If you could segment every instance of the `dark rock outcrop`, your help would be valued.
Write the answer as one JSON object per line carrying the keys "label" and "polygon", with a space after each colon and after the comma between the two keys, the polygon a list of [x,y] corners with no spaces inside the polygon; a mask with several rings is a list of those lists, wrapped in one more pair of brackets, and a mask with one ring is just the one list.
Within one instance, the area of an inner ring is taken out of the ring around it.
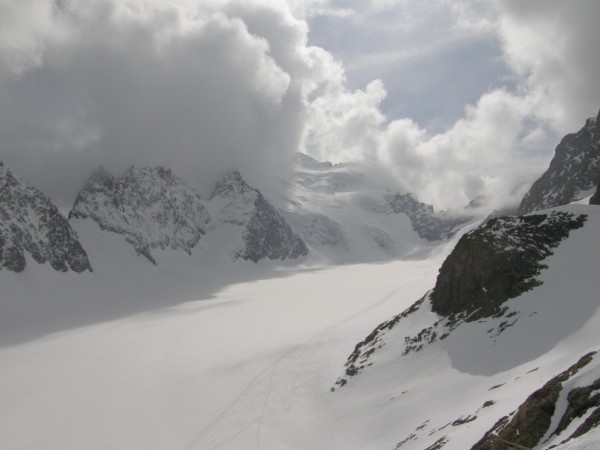
{"label": "dark rock outcrop", "polygon": [[[445,339],[458,327],[465,323],[488,317],[502,317],[509,320],[516,312],[506,312],[508,308],[502,306],[505,302],[541,284],[537,277],[546,266],[543,262],[561,242],[569,236],[570,231],[583,226],[587,216],[561,211],[555,211],[550,213],[516,217],[505,217],[493,218],[461,238],[452,252],[443,263],[434,288],[408,309],[376,327],[363,341],[359,342],[345,364],[345,375],[336,381],[336,385],[342,386],[373,363],[373,355],[387,344],[390,338],[387,334],[409,317],[429,308],[441,316],[418,331],[403,335],[402,356],[421,351],[426,345]],[[511,321],[505,320],[498,325],[497,335],[512,325],[518,318],[514,317]]]}
{"label": "dark rock outcrop", "polygon": [[600,129],[597,125],[600,116],[600,112],[598,117],[588,119],[585,125],[579,132],[565,136],[556,148],[554,156],[547,171],[535,182],[523,199],[519,208],[519,214],[525,214],[539,210],[567,204],[580,198],[582,193],[587,192],[600,184]]}
{"label": "dark rock outcrop", "polygon": [[25,254],[29,253],[35,261],[41,264],[48,262],[55,270],[64,272],[70,269],[79,273],[91,269],[87,255],[67,220],[50,200],[39,190],[31,186],[0,163],[0,266],[15,272],[22,272],[26,266]]}
{"label": "dark rock outcrop", "polygon": [[[594,357],[595,351],[584,356],[575,364],[550,380],[541,388],[531,394],[523,404],[509,417],[503,417],[486,433],[482,439],[473,446],[471,450],[506,450],[512,448],[532,448],[539,444],[541,439],[546,435],[550,427],[564,383],[573,377],[591,362]],[[597,392],[600,385],[600,378],[587,386],[571,389],[567,395],[568,404],[556,429],[551,431],[550,437],[560,435],[575,418],[581,417],[593,407],[594,411],[588,417],[564,442],[582,435],[600,424],[600,396]]]}
{"label": "dark rock outcrop", "polygon": [[170,170],[159,167],[153,168],[138,168],[132,167],[120,178],[115,177],[102,168],[94,172],[78,195],[74,206],[69,215],[69,219],[92,219],[104,230],[120,234],[133,246],[137,253],[156,263],[151,253],[151,249],[182,249],[189,254],[204,233],[204,227],[210,220],[203,201],[197,192],[173,174]]}
{"label": "dark rock outcrop", "polygon": [[432,311],[445,316],[458,316],[470,321],[499,314],[503,303],[542,283],[535,278],[545,267],[543,261],[562,240],[568,237],[570,231],[582,227],[586,219],[585,215],[576,216],[570,213],[555,211],[549,214],[494,218],[461,238],[455,248],[442,265],[435,287],[431,295]]}
{"label": "dark rock outcrop", "polygon": [[600,205],[600,181],[599,183],[595,193],[590,199],[589,204],[592,205]]}
{"label": "dark rock outcrop", "polygon": [[420,309],[428,296],[424,296],[410,307],[390,320],[384,322],[379,325],[363,340],[356,345],[353,352],[348,358],[345,364],[345,376],[338,378],[335,384],[341,387],[348,383],[348,379],[359,374],[363,369],[371,364],[370,359],[374,353],[385,345],[385,334],[405,319],[415,313]]}
{"label": "dark rock outcrop", "polygon": [[386,198],[391,212],[396,214],[403,213],[409,217],[413,230],[423,239],[430,241],[441,240],[452,236],[459,226],[464,224],[468,219],[461,217],[455,217],[443,212],[435,212],[433,206],[419,201],[412,193],[398,194]]}
{"label": "dark rock outcrop", "polygon": [[210,202],[221,203],[219,218],[225,223],[229,223],[245,227],[243,234],[244,246],[236,252],[236,257],[255,262],[264,259],[278,260],[293,259],[304,256],[308,253],[308,248],[304,242],[293,230],[281,215],[264,197],[260,191],[248,185],[237,170],[225,176],[216,186]]}

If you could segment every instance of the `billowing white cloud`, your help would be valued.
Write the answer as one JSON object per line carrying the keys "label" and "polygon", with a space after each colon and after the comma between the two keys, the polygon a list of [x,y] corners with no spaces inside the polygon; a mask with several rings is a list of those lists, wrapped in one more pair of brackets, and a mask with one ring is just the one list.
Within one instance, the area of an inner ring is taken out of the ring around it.
{"label": "billowing white cloud", "polygon": [[375,79],[363,90],[351,92],[346,89],[343,83],[337,82],[330,82],[326,87],[323,93],[313,101],[311,105],[305,144],[308,152],[325,159],[352,160],[370,159],[375,156],[379,145],[381,129],[385,122],[385,118],[378,108],[386,93],[381,81]]}
{"label": "billowing white cloud", "polygon": [[513,0],[498,1],[498,36],[502,43],[506,60],[521,81],[522,95],[530,97],[535,103],[532,111],[538,119],[548,121],[553,128],[563,133],[579,128],[585,118],[597,111],[600,104],[600,90],[597,86],[600,78],[600,51],[597,44],[600,40],[600,31],[597,25],[597,19],[600,15],[600,2],[593,0],[582,0],[575,2],[566,2],[558,0],[536,0],[524,2]]}
{"label": "billowing white cloud", "polygon": [[237,166],[254,184],[263,185],[273,172],[286,170],[291,153],[297,150],[306,115],[306,96],[326,71],[320,61],[326,52],[306,46],[307,24],[294,18],[285,2],[269,1],[188,2],[184,0],[169,2],[154,0],[26,0],[19,2],[0,0],[0,158],[58,198],[73,196],[83,180],[99,163],[119,172],[131,164],[169,166],[189,181],[207,187],[225,170]]}
{"label": "billowing white cloud", "polygon": [[[478,196],[486,196],[493,207],[518,203],[531,181],[544,170],[560,137],[565,133],[578,130],[586,118],[595,114],[600,106],[600,91],[596,88],[600,75],[600,62],[596,43],[600,41],[600,31],[593,23],[600,14],[600,3],[594,0],[566,3],[559,0],[522,2],[517,0],[495,2],[484,0],[432,0],[426,3],[437,12],[423,21],[430,23],[444,11],[451,24],[427,38],[423,29],[421,35],[408,33],[408,45],[390,53],[359,53],[358,58],[371,68],[380,55],[393,55],[383,61],[389,73],[396,67],[397,73],[406,73],[416,57],[431,62],[431,67],[436,67],[440,58],[444,58],[444,48],[448,49],[465,37],[475,42],[494,42],[509,72],[500,74],[494,84],[481,91],[475,101],[464,103],[463,116],[446,128],[433,130],[409,118],[386,117],[382,111],[386,88],[380,81],[363,90],[350,91],[346,88],[329,89],[312,104],[307,136],[307,150],[336,161],[356,158],[385,167],[420,198],[440,208],[459,207]],[[397,13],[409,19],[419,16],[419,8],[403,0],[383,0],[370,3],[370,12],[357,2],[355,7],[369,15],[366,21],[386,20]],[[428,52],[436,44],[445,33],[449,40],[447,46]],[[465,77],[462,89],[468,91],[471,80]],[[436,99],[425,95],[421,99],[433,105]],[[446,90],[454,89],[457,84],[448,80]],[[431,72],[414,76],[431,77]],[[452,64],[459,66],[462,60],[455,60]],[[445,85],[443,74],[438,83]],[[395,57],[410,54],[409,58]]]}
{"label": "billowing white cloud", "polygon": [[[560,135],[576,129],[600,107],[600,61],[596,47],[600,33],[593,20],[600,15],[600,2],[589,0],[568,3],[558,0],[429,0],[421,3],[404,0],[353,1],[319,0],[171,0],[0,0],[0,158],[58,199],[67,202],[98,163],[117,171],[132,165],[168,165],[187,180],[206,189],[220,173],[237,166],[251,182],[263,188],[275,173],[284,176],[293,152],[301,148],[323,159],[363,161],[372,170],[386,170],[403,187],[439,208],[460,207],[475,197],[486,195],[494,205],[517,200],[535,174],[540,173]],[[320,42],[325,48],[309,45],[309,24],[320,24]]]}

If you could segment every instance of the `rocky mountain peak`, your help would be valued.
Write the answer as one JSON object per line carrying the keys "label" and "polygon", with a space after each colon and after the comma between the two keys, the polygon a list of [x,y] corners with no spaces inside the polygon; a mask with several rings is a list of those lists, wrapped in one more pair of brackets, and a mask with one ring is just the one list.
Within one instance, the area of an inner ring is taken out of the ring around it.
{"label": "rocky mountain peak", "polygon": [[586,124],[577,133],[569,134],[563,138],[556,148],[554,156],[547,170],[533,185],[523,199],[519,208],[519,214],[525,214],[539,210],[567,204],[583,197],[600,183],[600,131],[597,125],[599,118],[588,118]]}
{"label": "rocky mountain peak", "polygon": [[204,227],[210,220],[203,201],[197,192],[172,173],[170,169],[159,167],[131,167],[122,176],[117,178],[102,168],[95,171],[88,180],[78,196],[69,218],[78,219],[91,218],[104,230],[120,234],[134,247],[136,251],[155,263],[151,249],[181,249],[189,253],[204,233]]}
{"label": "rocky mountain peak", "polygon": [[268,202],[260,191],[248,185],[237,170],[234,170],[217,183],[211,201],[218,210],[217,215],[221,222],[243,227],[243,247],[235,252],[235,257],[256,262],[263,259],[281,260],[298,258],[307,254],[308,250],[303,240],[296,234],[278,211]]}
{"label": "rocky mountain peak", "polygon": [[462,217],[453,217],[444,212],[435,212],[433,206],[419,201],[414,194],[410,193],[398,194],[386,196],[390,211],[396,214],[403,213],[409,217],[414,231],[423,239],[431,241],[440,240],[452,236],[459,225],[464,224],[467,219]]}
{"label": "rocky mountain peak", "polygon": [[75,233],[70,226],[66,218],[61,214],[56,206],[40,191],[27,183],[0,163],[0,266],[16,272],[24,271],[26,264],[25,254],[29,253],[35,261],[41,264],[48,262],[55,270],[64,272],[70,269],[76,272],[91,271],[89,260]]}
{"label": "rocky mountain peak", "polygon": [[250,193],[256,193],[257,190],[249,186],[243,178],[238,170],[233,170],[225,175],[216,185],[211,196],[211,199],[217,197],[230,198],[239,196]]}

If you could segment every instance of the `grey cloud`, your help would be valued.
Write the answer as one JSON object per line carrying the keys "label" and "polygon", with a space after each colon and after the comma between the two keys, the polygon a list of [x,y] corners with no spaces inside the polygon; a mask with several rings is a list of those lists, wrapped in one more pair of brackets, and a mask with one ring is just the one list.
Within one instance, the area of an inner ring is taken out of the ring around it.
{"label": "grey cloud", "polygon": [[496,7],[500,16],[498,34],[501,39],[506,59],[514,71],[522,77],[522,87],[531,97],[535,96],[539,103],[535,113],[540,119],[550,122],[553,128],[562,134],[579,128],[586,118],[595,114],[600,104],[600,91],[597,87],[597,82],[600,77],[600,52],[597,44],[600,40],[600,30],[597,25],[597,19],[600,15],[600,3],[595,0],[583,0],[575,2],[566,2],[558,0],[535,0],[524,2],[516,0],[505,0],[497,3]]}
{"label": "grey cloud", "polygon": [[[349,0],[343,6],[361,12],[359,19],[327,16],[311,19],[316,26],[315,40],[331,46],[335,55],[351,62],[350,82],[339,89],[346,104],[342,107],[333,89],[311,104],[311,117],[319,120],[309,120],[308,149],[337,161],[357,158],[383,165],[420,198],[441,207],[458,207],[483,194],[493,206],[502,207],[504,202],[517,203],[524,190],[547,166],[557,142],[565,133],[577,130],[588,116],[595,115],[600,104],[600,92],[597,88],[600,71],[597,44],[600,40],[600,31],[595,22],[600,13],[600,3],[593,0],[574,2],[537,0],[531,1],[429,0],[416,5],[407,0],[381,0],[371,9],[363,2]],[[382,78],[388,100],[374,94],[366,105],[361,87],[377,72]],[[336,23],[352,38],[345,41]],[[364,130],[358,140],[350,130]],[[359,89],[353,86],[359,76]],[[362,123],[350,123],[358,117]],[[332,0],[329,5],[341,4]]]}
{"label": "grey cloud", "polygon": [[[272,172],[286,171],[290,154],[296,150],[304,124],[305,106],[302,88],[308,58],[302,52],[303,23],[285,19],[286,9],[271,9],[271,17],[279,20],[277,27],[270,29],[258,22],[251,7],[241,11],[242,2],[229,2],[229,9],[190,9],[183,3],[173,7],[158,2],[108,1],[83,2],[68,0],[55,9],[49,1],[24,2],[21,14],[35,2],[34,10],[48,31],[43,33],[33,31],[26,15],[19,15],[13,38],[23,40],[22,45],[9,47],[13,59],[0,52],[5,68],[0,74],[0,157],[40,187],[47,190],[58,200],[68,202],[88,173],[100,163],[117,172],[132,164],[169,166],[187,180],[206,189],[224,171],[237,167],[254,183],[261,186]],[[28,63],[9,71],[19,52]],[[253,23],[253,31],[249,31],[244,15]]]}

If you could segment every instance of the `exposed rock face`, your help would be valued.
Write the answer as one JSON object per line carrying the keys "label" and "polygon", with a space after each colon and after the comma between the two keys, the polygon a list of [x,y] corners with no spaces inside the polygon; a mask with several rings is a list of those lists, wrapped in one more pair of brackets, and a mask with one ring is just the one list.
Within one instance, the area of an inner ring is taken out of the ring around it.
{"label": "exposed rock face", "polygon": [[[481,440],[473,446],[471,450],[503,450],[511,448],[510,444],[521,446],[516,448],[532,448],[539,444],[541,439],[546,435],[550,428],[560,395],[566,383],[592,361],[595,351],[584,356],[575,364],[550,380],[541,388],[530,395],[524,403],[509,417],[504,417],[497,422],[491,430],[487,432]],[[550,437],[561,434],[575,418],[581,417],[593,408],[593,412],[589,416],[571,435],[565,437],[564,442],[582,435],[600,424],[600,395],[597,391],[600,386],[600,378],[589,385],[571,389],[567,395],[567,406],[556,429],[551,431]]]}
{"label": "exposed rock face", "polygon": [[599,183],[595,193],[590,199],[589,204],[592,205],[600,205],[600,181]]}
{"label": "exposed rock face", "polygon": [[31,186],[0,163],[0,268],[4,267],[11,271],[20,272],[24,270],[26,265],[25,253],[29,253],[35,261],[41,264],[48,262],[55,270],[64,272],[70,269],[79,273],[91,269],[87,255],[65,217],[61,215],[56,206],[39,190]]}
{"label": "exposed rock face", "polygon": [[386,338],[385,334],[404,319],[417,312],[422,306],[428,296],[424,296],[410,307],[401,313],[393,317],[391,320],[385,321],[379,325],[362,341],[355,346],[354,350],[345,363],[345,376],[337,379],[336,384],[341,387],[347,384],[348,379],[359,374],[363,369],[371,364],[370,359],[376,351],[384,347]]}
{"label": "exposed rock face", "polygon": [[432,311],[442,316],[432,321],[417,332],[404,335],[401,356],[420,351],[426,345],[445,339],[460,325],[483,318],[494,317],[498,319],[498,325],[487,332],[499,335],[518,320],[518,313],[507,311],[507,307],[502,306],[505,302],[541,284],[537,277],[546,266],[542,263],[571,231],[583,226],[587,216],[560,211],[550,213],[517,217],[506,217],[492,218],[471,232],[464,235],[442,265],[434,289],[402,313],[376,327],[364,340],[358,343],[346,363],[345,375],[336,381],[337,386],[343,386],[372,363],[374,354],[386,345],[390,338],[387,334],[410,316],[426,313],[430,305]]}
{"label": "exposed rock face", "polygon": [[197,192],[173,174],[170,170],[159,167],[155,168],[132,168],[119,178],[115,177],[102,168],[94,172],[79,194],[69,217],[81,219],[90,218],[99,224],[101,229],[123,235],[136,251],[155,264],[151,249],[181,249],[189,253],[204,233],[204,227],[210,220],[203,201]]}
{"label": "exposed rock face", "polygon": [[452,236],[458,226],[465,223],[465,219],[450,216],[444,212],[436,213],[432,205],[426,204],[419,201],[411,193],[399,194],[387,197],[390,210],[394,213],[404,213],[409,217],[414,231],[418,233],[421,238],[431,241],[440,240]]}
{"label": "exposed rock face", "polygon": [[539,285],[540,281],[535,278],[546,267],[542,262],[562,240],[568,237],[570,231],[583,226],[586,216],[554,211],[549,214],[494,218],[461,238],[455,248],[442,265],[436,284],[431,296],[432,310],[444,316],[460,316],[469,321],[491,316],[500,312],[500,307],[505,301]]}
{"label": "exposed rock face", "polygon": [[598,117],[588,119],[585,125],[579,132],[565,136],[555,150],[555,154],[548,169],[533,185],[523,199],[519,208],[519,214],[525,214],[539,210],[567,204],[581,198],[581,194],[595,188],[600,182],[600,129],[597,124],[600,117],[600,112]]}
{"label": "exposed rock face", "polygon": [[223,222],[246,227],[243,234],[244,247],[236,252],[236,257],[256,262],[262,259],[282,260],[293,259],[306,255],[308,251],[305,243],[292,229],[277,210],[265,199],[261,192],[247,184],[243,179],[238,171],[233,171],[223,178],[216,186],[210,202],[220,204],[219,219]]}

